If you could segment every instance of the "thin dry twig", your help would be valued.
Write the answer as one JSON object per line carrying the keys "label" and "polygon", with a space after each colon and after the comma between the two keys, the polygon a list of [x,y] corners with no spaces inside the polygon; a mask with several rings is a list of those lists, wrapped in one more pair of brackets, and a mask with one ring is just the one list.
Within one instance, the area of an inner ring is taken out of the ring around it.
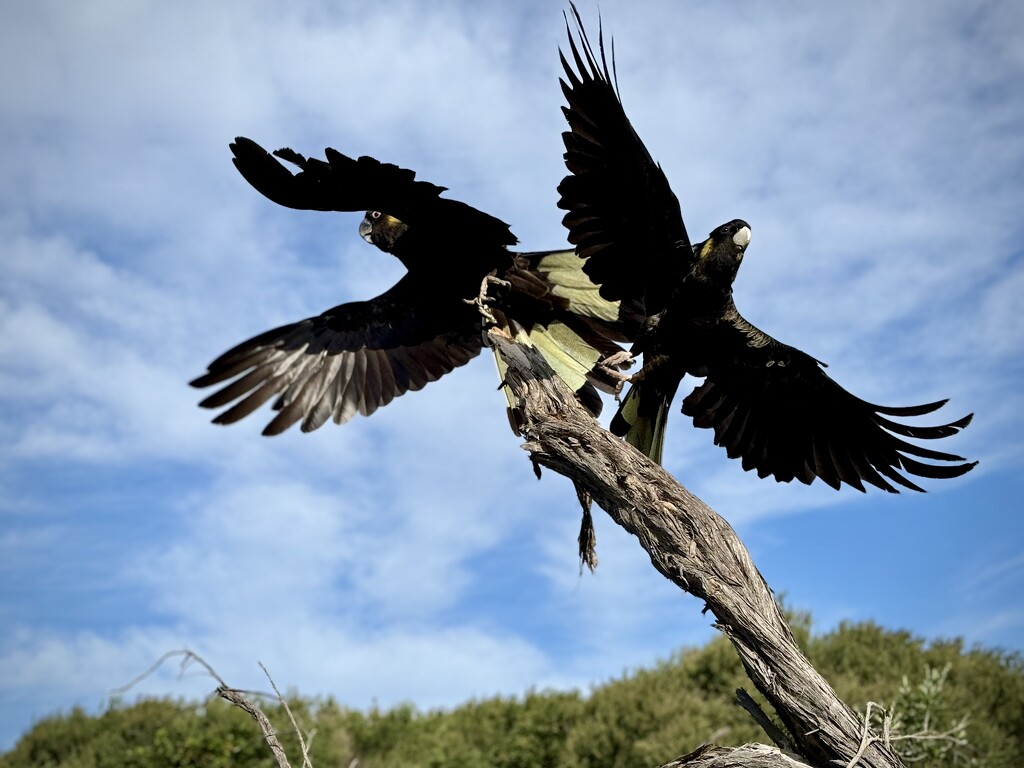
{"label": "thin dry twig", "polygon": [[[930,730],[927,726],[923,729],[909,734],[892,734],[892,725],[894,712],[873,701],[868,701],[866,707],[860,744],[857,752],[844,768],[854,768],[867,749],[874,743],[880,743],[889,749],[894,742],[944,741],[959,747],[969,746],[969,740],[957,735],[962,732],[967,718],[962,718],[959,722],[948,729],[942,732]],[[882,735],[878,736],[871,733],[871,720],[874,710],[881,714]]]}
{"label": "thin dry twig", "polygon": [[744,689],[736,689],[736,695],[737,701],[743,709],[747,711],[774,743],[781,749],[793,750],[792,740],[780,729],[774,723],[755,700]]}
{"label": "thin dry twig", "polygon": [[194,663],[203,667],[208,675],[217,681],[219,685],[225,685],[224,681],[220,678],[212,667],[199,655],[188,649],[179,649],[166,652],[160,657],[145,671],[134,678],[126,684],[108,692],[113,696],[120,695],[127,692],[154,674],[169,660],[177,656],[182,657],[179,672],[179,678],[184,676],[186,670],[190,664]]}
{"label": "thin dry twig", "polygon": [[[875,702],[869,701],[866,706],[866,713],[863,719],[861,737],[861,741],[855,754],[844,768],[854,768],[870,746],[875,743],[882,743],[889,747],[889,726],[892,718],[885,713],[885,709]],[[881,710],[883,715],[883,737],[876,737],[871,730],[871,718],[873,709]]]}
{"label": "thin dry twig", "polygon": [[281,694],[269,672],[263,663],[259,661],[259,666],[263,671],[271,685],[279,701],[287,714],[299,741],[302,754],[304,768],[312,768],[308,753],[308,748],[306,742],[287,701]]}
{"label": "thin dry twig", "polygon": [[[214,694],[248,713],[257,723],[280,768],[291,768],[283,747],[277,737],[276,731],[257,703],[246,697],[270,698],[272,694],[262,692],[231,688],[206,660],[189,649],[180,649],[166,652],[145,671],[125,685],[111,691],[111,695],[118,695],[128,691],[152,675],[169,660],[176,657],[181,657],[180,674],[184,674],[189,665],[196,664],[202,667],[206,673],[218,683]],[[274,689],[274,693],[283,706],[289,717],[297,735],[303,752],[303,768],[312,768],[308,755],[307,745],[287,703],[281,695],[264,665],[259,663]]]}

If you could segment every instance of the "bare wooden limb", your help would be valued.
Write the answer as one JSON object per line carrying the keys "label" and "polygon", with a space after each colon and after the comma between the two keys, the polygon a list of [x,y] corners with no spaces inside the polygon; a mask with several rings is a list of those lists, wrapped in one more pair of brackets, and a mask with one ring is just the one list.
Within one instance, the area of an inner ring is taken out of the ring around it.
{"label": "bare wooden limb", "polygon": [[731,748],[710,745],[705,745],[690,753],[662,766],[662,768],[811,768],[808,764],[791,755],[769,746],[760,744],[749,744]]}
{"label": "bare wooden limb", "polygon": [[603,429],[577,402],[536,351],[517,344],[498,328],[488,330],[488,341],[508,367],[504,382],[519,399],[516,417],[532,460],[565,476],[587,492],[617,523],[636,536],[658,571],[686,591],[704,601],[718,620],[716,625],[732,641],[752,682],[771,704],[789,733],[796,753],[815,766],[850,765],[853,760],[865,768],[892,768],[903,765],[886,745],[875,740],[864,743],[862,722],[803,656],[765,580],[756,569],[744,545],[726,521],[645,456]]}
{"label": "bare wooden limb", "polygon": [[258,705],[244,696],[242,692],[220,684],[215,691],[218,696],[238,707],[254,718],[274,756],[279,768],[290,768],[286,754],[278,738],[274,727]]}

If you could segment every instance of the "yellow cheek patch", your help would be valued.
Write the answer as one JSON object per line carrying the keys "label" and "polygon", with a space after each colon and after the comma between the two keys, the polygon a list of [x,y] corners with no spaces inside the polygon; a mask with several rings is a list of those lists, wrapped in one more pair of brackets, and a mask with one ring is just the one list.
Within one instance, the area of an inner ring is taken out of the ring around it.
{"label": "yellow cheek patch", "polygon": [[375,225],[378,232],[385,233],[389,233],[388,235],[394,242],[408,230],[408,226],[402,221],[391,215],[382,213],[381,217],[377,220]]}
{"label": "yellow cheek patch", "polygon": [[709,238],[702,247],[699,255],[700,259],[705,259],[710,254],[712,250],[714,245],[713,241]]}

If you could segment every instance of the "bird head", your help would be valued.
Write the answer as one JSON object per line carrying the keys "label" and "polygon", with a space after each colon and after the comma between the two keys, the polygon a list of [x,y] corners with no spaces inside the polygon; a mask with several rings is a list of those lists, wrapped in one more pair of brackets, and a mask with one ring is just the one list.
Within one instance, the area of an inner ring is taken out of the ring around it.
{"label": "bird head", "polygon": [[697,263],[694,272],[705,280],[719,284],[723,287],[731,285],[734,280],[746,248],[749,244],[751,237],[750,226],[744,221],[736,219],[718,227],[711,232],[708,239],[697,248]]}
{"label": "bird head", "polygon": [[359,233],[362,238],[385,252],[393,252],[397,243],[404,233],[408,230],[408,226],[400,220],[388,214],[378,211],[368,211],[359,225]]}

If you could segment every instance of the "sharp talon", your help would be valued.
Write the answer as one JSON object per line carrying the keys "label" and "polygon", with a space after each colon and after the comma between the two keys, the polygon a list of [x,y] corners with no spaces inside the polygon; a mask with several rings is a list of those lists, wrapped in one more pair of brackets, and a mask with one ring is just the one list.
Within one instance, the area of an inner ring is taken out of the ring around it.
{"label": "sharp talon", "polygon": [[511,285],[509,282],[496,277],[492,272],[483,278],[480,285],[480,289],[477,297],[473,299],[463,299],[465,303],[477,306],[486,323],[492,325],[497,324],[497,320],[487,306],[488,300],[488,291],[491,284],[508,287]]}
{"label": "sharp talon", "polygon": [[607,366],[603,361],[599,361],[597,365],[601,373],[610,379],[619,383],[620,388],[622,384],[631,382],[633,379],[633,375],[624,373],[618,368]]}
{"label": "sharp talon", "polygon": [[597,368],[603,376],[615,383],[614,393],[617,397],[625,384],[633,381],[633,376],[623,373],[621,369],[632,365],[634,361],[633,355],[626,350],[613,353],[597,362]]}
{"label": "sharp talon", "polygon": [[609,368],[619,369],[631,367],[635,361],[635,357],[628,350],[621,350],[606,357],[598,362],[603,366]]}

